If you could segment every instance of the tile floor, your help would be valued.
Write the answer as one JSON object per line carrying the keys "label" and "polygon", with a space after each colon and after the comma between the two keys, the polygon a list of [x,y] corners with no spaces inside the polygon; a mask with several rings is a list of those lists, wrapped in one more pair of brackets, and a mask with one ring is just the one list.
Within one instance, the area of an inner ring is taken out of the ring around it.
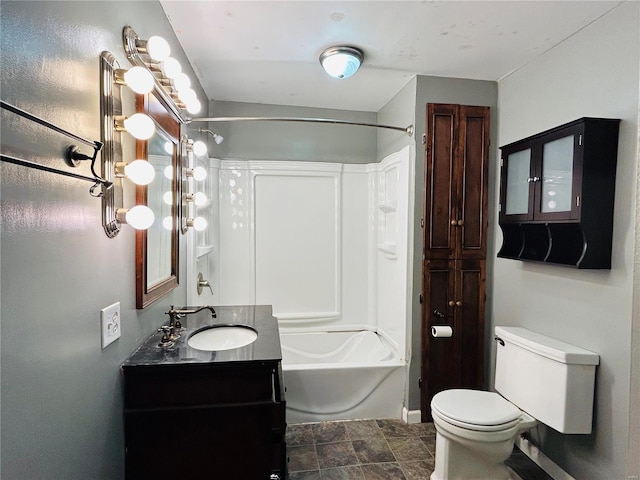
{"label": "tile floor", "polygon": [[354,421],[288,425],[286,438],[289,461],[289,480],[428,480],[434,468],[435,430],[432,424],[406,424],[399,420],[358,420]]}
{"label": "tile floor", "polygon": [[[288,425],[286,434],[287,452],[289,459],[289,480],[429,480],[434,467],[435,441],[435,429],[432,423],[407,424],[399,420],[385,419],[383,420],[363,420],[314,423]],[[516,472],[522,480],[553,480],[547,474],[515,447],[514,453],[505,463]]]}

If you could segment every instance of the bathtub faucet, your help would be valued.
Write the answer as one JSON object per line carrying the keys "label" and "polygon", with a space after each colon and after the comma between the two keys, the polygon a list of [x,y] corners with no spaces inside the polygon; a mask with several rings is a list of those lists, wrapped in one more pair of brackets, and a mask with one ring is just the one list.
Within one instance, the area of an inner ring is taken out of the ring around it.
{"label": "bathtub faucet", "polygon": [[174,340],[180,336],[176,332],[182,329],[182,325],[179,318],[182,318],[188,314],[192,314],[197,313],[205,309],[210,310],[212,314],[212,318],[216,318],[217,314],[213,307],[204,305],[206,306],[179,309],[176,309],[172,304],[168,312],[165,312],[170,318],[169,326],[171,330],[170,334],[171,340]]}

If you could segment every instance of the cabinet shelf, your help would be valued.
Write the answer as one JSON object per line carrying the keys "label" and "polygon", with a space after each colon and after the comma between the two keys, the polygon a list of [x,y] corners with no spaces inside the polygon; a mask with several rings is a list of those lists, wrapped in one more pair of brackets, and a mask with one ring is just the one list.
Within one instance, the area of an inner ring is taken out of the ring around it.
{"label": "cabinet shelf", "polygon": [[611,265],[614,196],[619,123],[618,119],[583,118],[502,147],[500,211],[500,225],[503,235],[503,244],[497,256],[503,258],[543,262],[589,269],[610,269]]}

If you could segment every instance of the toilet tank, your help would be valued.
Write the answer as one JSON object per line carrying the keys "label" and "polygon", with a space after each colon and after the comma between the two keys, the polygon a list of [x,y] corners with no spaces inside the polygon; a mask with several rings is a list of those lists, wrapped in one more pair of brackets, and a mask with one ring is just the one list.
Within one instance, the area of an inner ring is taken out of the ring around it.
{"label": "toilet tank", "polygon": [[506,327],[496,326],[495,330],[496,340],[496,352],[495,389],[505,398],[541,422],[562,433],[573,434],[591,433],[595,376],[595,369],[599,362],[600,355],[564,342],[520,327]]}

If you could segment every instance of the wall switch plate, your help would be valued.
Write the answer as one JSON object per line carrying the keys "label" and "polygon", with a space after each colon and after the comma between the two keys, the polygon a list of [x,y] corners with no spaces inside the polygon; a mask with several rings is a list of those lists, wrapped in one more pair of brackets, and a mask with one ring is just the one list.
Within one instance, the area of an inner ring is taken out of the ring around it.
{"label": "wall switch plate", "polygon": [[121,326],[120,307],[120,303],[117,302],[107,307],[101,309],[101,321],[102,343],[102,349],[104,349],[121,336]]}

